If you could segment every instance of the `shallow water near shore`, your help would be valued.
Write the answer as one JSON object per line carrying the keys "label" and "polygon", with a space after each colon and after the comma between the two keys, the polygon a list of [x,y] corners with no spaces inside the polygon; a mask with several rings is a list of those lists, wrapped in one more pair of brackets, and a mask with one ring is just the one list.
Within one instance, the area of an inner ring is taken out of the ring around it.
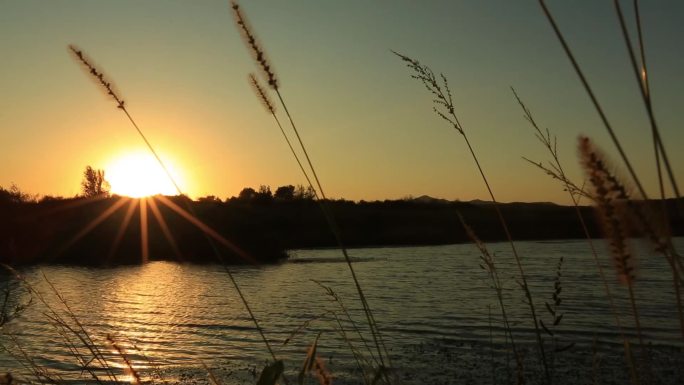
{"label": "shallow water near shore", "polygon": [[[41,274],[49,278],[125,380],[126,376],[120,358],[106,341],[107,334],[120,346],[143,377],[153,372],[174,383],[208,383],[204,363],[227,384],[253,383],[269,356],[221,266],[156,262],[145,265],[102,269],[56,266],[25,268],[20,273],[56,308],[61,307]],[[422,247],[351,249],[357,272],[391,354],[396,378],[408,384],[504,383],[515,376],[515,366],[506,342],[496,297],[473,244]],[[231,267],[278,357],[285,360],[287,373],[298,373],[310,342],[321,332],[318,351],[338,383],[361,383],[356,363],[331,314],[335,311],[342,317],[339,306],[316,281],[335,290],[360,326],[365,323],[347,266],[338,250],[293,250],[290,259],[280,265]],[[543,303],[550,302],[559,259],[562,255],[562,322],[555,327],[556,347],[573,346],[567,350],[552,354],[558,383],[590,383],[595,377],[601,383],[624,383],[628,380],[622,354],[622,342],[611,314],[597,270],[585,240],[517,242],[540,318],[550,325],[552,321]],[[638,252],[637,295],[642,326],[654,366],[654,383],[678,383],[683,375],[682,344],[670,272],[664,257],[650,253],[645,245],[634,244]],[[50,372],[79,382],[80,367],[44,314],[46,306],[35,300],[23,314],[4,327],[14,337],[2,336],[0,342],[16,353],[16,343]],[[504,296],[516,339],[525,353],[525,371],[532,378],[538,377],[539,369],[533,325],[516,280],[517,272],[508,244],[491,244],[505,288]],[[603,242],[598,248],[627,330],[632,338],[634,331],[625,289],[618,284]],[[20,374],[24,370],[7,352],[0,352],[0,367]],[[303,323],[318,316],[301,333],[291,336]],[[13,304],[25,300],[26,294],[14,291]],[[2,281],[16,287],[17,281],[5,273]],[[684,239],[677,238],[674,245],[681,251]],[[549,353],[555,344],[546,338]],[[363,343],[352,336],[360,349]]]}

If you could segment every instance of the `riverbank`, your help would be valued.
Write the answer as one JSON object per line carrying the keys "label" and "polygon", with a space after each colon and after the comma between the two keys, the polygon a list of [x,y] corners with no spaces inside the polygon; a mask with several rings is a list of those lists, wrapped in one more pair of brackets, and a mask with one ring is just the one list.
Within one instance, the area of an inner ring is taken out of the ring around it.
{"label": "riverbank", "polygon": [[[223,261],[232,264],[250,264],[273,263],[287,257],[286,249],[338,247],[334,237],[317,202],[309,199],[282,200],[278,199],[251,200],[231,199],[226,201],[208,200],[193,201],[184,197],[159,197],[142,200],[116,197],[102,199],[65,199],[34,202],[3,202],[0,207],[0,261],[14,265],[42,263],[62,263],[82,265],[113,265],[137,263],[154,260],[169,260],[200,263],[219,262],[214,246]],[[347,247],[435,245],[465,243],[470,241],[459,219],[460,214],[482,240],[490,242],[506,240],[493,206],[485,202],[455,202],[425,198],[389,201],[357,202],[338,200],[325,202],[337,221],[343,241]],[[546,203],[507,203],[500,206],[515,240],[539,240],[576,239],[585,237],[573,207]],[[601,237],[591,207],[580,207],[593,237]],[[681,218],[673,216],[670,223],[673,235],[684,235],[684,223]],[[674,199],[667,202],[670,212],[677,213]],[[209,237],[203,232],[208,228],[213,229]],[[196,217],[200,222],[189,220],[189,216]]]}

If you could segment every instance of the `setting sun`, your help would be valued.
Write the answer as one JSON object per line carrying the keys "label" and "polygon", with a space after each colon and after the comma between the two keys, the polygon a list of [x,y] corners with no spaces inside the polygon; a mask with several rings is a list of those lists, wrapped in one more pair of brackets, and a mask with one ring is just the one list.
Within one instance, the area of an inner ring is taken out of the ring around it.
{"label": "setting sun", "polygon": [[[160,194],[165,195],[178,195],[176,189],[162,167],[151,154],[141,152],[139,153],[128,153],[121,156],[112,161],[105,169],[105,177],[109,182],[111,186],[111,193],[136,198]],[[179,177],[178,173],[171,163],[165,160],[165,164],[171,174],[178,183]]]}

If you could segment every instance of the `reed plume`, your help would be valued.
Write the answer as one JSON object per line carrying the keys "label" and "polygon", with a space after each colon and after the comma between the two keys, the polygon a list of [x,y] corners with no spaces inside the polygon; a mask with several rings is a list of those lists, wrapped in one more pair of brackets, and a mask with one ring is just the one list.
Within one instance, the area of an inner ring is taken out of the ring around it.
{"label": "reed plume", "polygon": [[103,72],[99,71],[91,59],[86,56],[84,52],[72,44],[68,46],[69,49],[81,63],[87,71],[94,79],[97,82],[104,88],[107,94],[114,99],[117,104],[117,108],[124,109],[125,107],[125,101],[122,99],[112,83],[105,78]]}
{"label": "reed plume", "polygon": [[272,101],[265,90],[263,88],[254,74],[250,73],[249,76],[249,81],[252,86],[253,90],[264,107],[270,114],[275,114],[275,107]]}
{"label": "reed plume", "polygon": [[240,9],[239,5],[235,0],[231,0],[231,7],[233,11],[233,15],[236,23],[250,52],[252,53],[254,58],[268,83],[270,87],[276,90],[279,88],[279,83],[271,65],[266,57],[265,52],[261,47],[255,36],[252,32],[252,29]]}
{"label": "reed plume", "polygon": [[579,137],[579,149],[581,161],[593,189],[600,224],[609,242],[614,263],[620,282],[631,287],[635,278],[635,259],[630,250],[627,240],[632,234],[630,225],[631,221],[627,211],[627,203],[629,199],[629,194],[624,186],[615,175],[606,161],[604,156],[591,142],[588,137]]}
{"label": "reed plume", "polygon": [[[605,157],[593,144],[588,137],[580,136],[579,141],[579,150],[581,162],[594,190],[595,204],[600,224],[606,236],[611,252],[613,261],[619,281],[627,287],[637,335],[643,359],[649,360],[645,350],[639,313],[634,290],[634,282],[636,278],[635,263],[635,258],[628,245],[628,239],[631,234],[631,227],[632,219],[628,210],[630,200],[628,191],[612,170]],[[647,365],[644,369],[649,370]]]}

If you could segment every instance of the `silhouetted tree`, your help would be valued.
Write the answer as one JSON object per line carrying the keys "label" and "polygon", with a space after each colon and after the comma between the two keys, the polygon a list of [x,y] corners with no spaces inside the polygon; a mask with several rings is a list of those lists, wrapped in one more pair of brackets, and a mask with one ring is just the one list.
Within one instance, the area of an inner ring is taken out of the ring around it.
{"label": "silhouetted tree", "polygon": [[110,190],[109,182],[106,181],[104,170],[98,169],[94,169],[90,166],[86,166],[83,175],[83,179],[81,183],[83,196],[89,198],[101,196],[109,196]]}
{"label": "silhouetted tree", "polygon": [[222,203],[221,199],[213,195],[209,195],[207,196],[198,198],[197,200],[198,202],[209,203]]}
{"label": "silhouetted tree", "polygon": [[297,199],[310,200],[314,199],[316,195],[314,190],[311,186],[305,187],[301,185],[297,185],[296,189],[295,187],[294,198]]}
{"label": "silhouetted tree", "polygon": [[17,185],[13,183],[8,190],[0,186],[0,202],[8,202],[15,203],[35,201],[37,197],[21,191]]}
{"label": "silhouetted tree", "polygon": [[284,186],[281,186],[276,189],[274,196],[275,198],[283,200],[293,200],[294,198],[295,187],[292,185],[288,185]]}
{"label": "silhouetted tree", "polygon": [[241,190],[238,196],[238,199],[246,201],[249,201],[253,200],[256,195],[256,191],[252,188],[250,187],[246,187]]}
{"label": "silhouetted tree", "polygon": [[272,201],[273,197],[273,195],[271,191],[270,186],[265,185],[261,185],[258,191],[255,196],[255,199],[260,202],[268,202]]}

